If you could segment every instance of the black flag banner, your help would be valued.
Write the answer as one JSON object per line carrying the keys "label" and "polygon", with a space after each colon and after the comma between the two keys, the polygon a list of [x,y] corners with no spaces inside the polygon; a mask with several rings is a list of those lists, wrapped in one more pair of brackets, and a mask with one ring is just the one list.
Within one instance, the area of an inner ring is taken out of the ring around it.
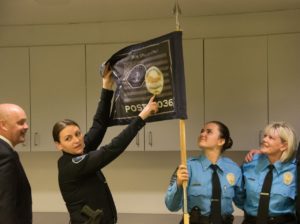
{"label": "black flag banner", "polygon": [[111,67],[117,86],[113,102],[110,126],[117,125],[127,124],[141,112],[148,102],[151,96],[155,95],[155,101],[158,103],[159,111],[147,119],[148,122],[175,119],[187,119],[184,69],[182,43],[182,32],[176,31],[144,42],[128,46],[115,53],[107,62]]}

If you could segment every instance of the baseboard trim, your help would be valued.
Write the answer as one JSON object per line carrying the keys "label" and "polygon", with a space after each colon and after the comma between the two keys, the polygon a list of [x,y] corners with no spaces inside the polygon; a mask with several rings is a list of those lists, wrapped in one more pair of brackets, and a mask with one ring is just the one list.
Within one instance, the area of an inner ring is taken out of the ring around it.
{"label": "baseboard trim", "polygon": [[[119,214],[118,215],[118,224],[154,224],[152,223],[159,224],[177,224],[179,223],[181,219],[181,215],[175,214],[169,213],[171,214],[148,214],[126,213],[121,213]],[[34,212],[33,215],[33,224],[68,224],[69,222],[69,217],[68,213],[62,212]],[[235,218],[234,224],[239,224],[242,222],[242,218],[243,217],[239,216]]]}

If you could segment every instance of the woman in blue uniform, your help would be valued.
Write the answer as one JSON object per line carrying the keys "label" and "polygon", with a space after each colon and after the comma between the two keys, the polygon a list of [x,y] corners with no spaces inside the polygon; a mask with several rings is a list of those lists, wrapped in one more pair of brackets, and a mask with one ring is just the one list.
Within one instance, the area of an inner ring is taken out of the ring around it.
{"label": "woman in blue uniform", "polygon": [[245,185],[244,185],[246,196],[244,206],[245,216],[243,224],[296,224],[295,215],[296,179],[296,163],[295,159],[296,145],[296,137],[292,128],[287,124],[283,122],[274,122],[266,127],[264,131],[264,137],[259,151],[253,151],[248,154],[247,160],[253,160],[244,164],[242,168]]}
{"label": "woman in blue uniform", "polygon": [[145,124],[145,119],[153,113],[157,112],[158,108],[153,97],[146,106],[140,113],[138,117],[131,122],[117,137],[113,138],[110,144],[102,146],[97,150],[105,134],[109,121],[109,117],[113,93],[112,88],[113,82],[111,78],[111,72],[108,72],[103,78],[103,85],[101,97],[96,113],[94,117],[92,126],[88,132],[83,136],[77,123],[71,120],[65,120],[57,122],[54,126],[52,134],[57,148],[63,152],[62,156],[58,159],[59,181],[59,186],[70,216],[70,222],[73,224],[113,224],[117,222],[117,213],[113,199],[104,175],[100,170],[118,157],[126,148],[139,131]]}
{"label": "woman in blue uniform", "polygon": [[236,195],[242,193],[242,176],[241,171],[238,165],[228,158],[222,156],[222,152],[231,147],[233,143],[228,129],[224,124],[218,121],[212,121],[205,124],[198,139],[198,146],[203,150],[203,154],[196,158],[187,159],[187,167],[183,165],[179,166],[173,175],[165,197],[165,201],[167,208],[171,211],[177,211],[181,209],[183,205],[183,197],[182,182],[188,181],[187,193],[188,205],[188,210],[190,214],[190,224],[206,224],[210,223],[217,224],[231,224],[233,221],[233,211],[232,200],[241,207],[242,195],[236,198]]}

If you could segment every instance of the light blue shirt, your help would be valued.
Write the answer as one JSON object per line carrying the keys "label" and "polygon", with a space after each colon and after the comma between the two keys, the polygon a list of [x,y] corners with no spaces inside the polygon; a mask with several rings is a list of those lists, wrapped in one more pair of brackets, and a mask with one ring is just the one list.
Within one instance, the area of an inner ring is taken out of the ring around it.
{"label": "light blue shirt", "polygon": [[[270,197],[269,210],[269,216],[276,216],[285,214],[290,213],[295,213],[296,182],[296,161],[294,160],[290,162],[283,163],[279,161],[273,164],[275,168],[273,170],[273,178]],[[249,215],[253,216],[257,216],[259,201],[260,194],[265,177],[268,171],[269,171],[268,166],[270,163],[266,155],[255,155],[252,162],[243,164],[243,172],[245,185],[244,186],[246,195],[244,207],[245,212]]]}
{"label": "light blue shirt", "polygon": [[[189,180],[187,189],[188,203],[188,211],[190,212],[194,206],[199,206],[202,215],[209,216],[210,212],[212,193],[212,176],[213,170],[210,168],[211,162],[203,155],[197,158],[192,158],[187,161],[187,165],[189,174]],[[222,191],[221,198],[221,211],[222,215],[231,215],[233,212],[233,208],[232,201],[233,201],[240,206],[243,200],[242,183],[242,174],[238,165],[228,158],[221,156],[217,162],[218,168],[217,172],[219,177]],[[167,208],[171,211],[177,211],[181,209],[183,205],[183,192],[182,187],[178,187],[176,181],[176,172],[173,176],[165,197],[165,201]],[[242,194],[237,197],[235,196],[238,194]]]}

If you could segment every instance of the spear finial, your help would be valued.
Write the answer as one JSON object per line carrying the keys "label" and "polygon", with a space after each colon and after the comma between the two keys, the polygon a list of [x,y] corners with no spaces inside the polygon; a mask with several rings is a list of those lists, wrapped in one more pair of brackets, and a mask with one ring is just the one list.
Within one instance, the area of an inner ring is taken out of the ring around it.
{"label": "spear finial", "polygon": [[176,21],[176,30],[178,31],[180,30],[180,26],[179,15],[181,15],[181,11],[178,0],[176,0],[174,6],[173,11],[173,15],[175,15]]}

